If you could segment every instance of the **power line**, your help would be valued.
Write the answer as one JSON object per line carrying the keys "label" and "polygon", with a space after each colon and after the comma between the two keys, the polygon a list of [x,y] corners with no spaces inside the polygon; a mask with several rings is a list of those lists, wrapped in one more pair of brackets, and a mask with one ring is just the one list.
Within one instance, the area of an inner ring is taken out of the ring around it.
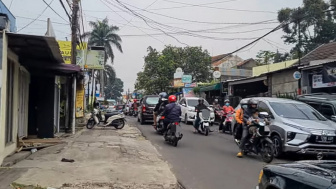
{"label": "power line", "polygon": [[[150,27],[153,27],[149,25],[147,21],[142,15],[140,17],[140,14],[136,13],[130,9],[118,0],[116,0],[118,4],[119,4],[123,7],[129,11],[134,15],[140,18]],[[180,43],[188,46],[187,44],[180,41],[180,40],[173,36],[167,33],[163,30],[159,28],[155,28],[157,29],[164,33],[168,36],[174,39],[178,42]],[[153,21],[152,19],[151,21]]]}
{"label": "power line", "polygon": [[65,21],[67,22],[69,22],[65,19],[52,8],[45,0],[42,0],[52,11]]}
{"label": "power line", "polygon": [[9,11],[11,7],[14,0],[11,0],[9,8]]}
{"label": "power line", "polygon": [[50,0],[52,1],[48,4],[47,3],[48,7],[47,5],[44,10],[34,19],[26,25],[17,31],[18,32],[22,31],[24,29],[33,23],[39,18],[41,17],[43,13],[47,10],[50,5],[54,0]]}
{"label": "power line", "polygon": [[[269,11],[255,10],[238,9],[225,8],[219,7],[203,6],[197,6],[200,7],[215,9],[224,10],[233,11],[248,12],[263,13],[269,13],[276,14],[276,12]],[[165,1],[173,3],[181,4],[186,5],[193,6],[193,4],[186,3],[173,1],[171,0],[163,0]]]}
{"label": "power line", "polygon": [[[141,9],[137,7],[127,3],[122,3],[124,4],[134,8],[138,10],[136,10],[129,9],[129,11],[137,12],[139,10],[142,10],[151,14],[158,15],[164,17],[165,17],[176,20],[188,22],[203,24],[217,24],[215,25],[224,24],[246,24],[248,25],[253,24],[251,25],[258,24],[266,24],[277,23],[279,22],[275,19],[267,20],[261,22],[247,23],[232,23],[214,22],[200,21],[196,20],[192,20],[180,18],[175,17],[158,13],[150,11],[143,9]],[[124,12],[128,12],[126,11],[124,10]],[[117,1],[118,3],[118,0],[114,0]],[[272,22],[273,21],[275,22]]]}
{"label": "power line", "polygon": [[[149,34],[138,27],[131,23],[131,25],[135,27],[142,32],[156,40],[162,43],[163,45],[164,43],[164,42],[154,37],[149,35]],[[100,0],[101,2],[111,10],[114,11],[111,7],[106,4],[103,0]],[[117,15],[126,21],[128,20],[126,19],[116,12],[115,12]]]}
{"label": "power line", "polygon": [[[47,22],[48,21],[44,20],[32,18],[20,16],[16,16],[14,17],[20,18],[32,20],[43,22]],[[52,21],[52,23],[56,24],[65,25],[69,25],[69,23],[55,22]]]}
{"label": "power line", "polygon": [[59,0],[62,6],[68,17],[70,22],[71,22],[71,17],[66,8],[65,7],[65,6],[62,0]]}

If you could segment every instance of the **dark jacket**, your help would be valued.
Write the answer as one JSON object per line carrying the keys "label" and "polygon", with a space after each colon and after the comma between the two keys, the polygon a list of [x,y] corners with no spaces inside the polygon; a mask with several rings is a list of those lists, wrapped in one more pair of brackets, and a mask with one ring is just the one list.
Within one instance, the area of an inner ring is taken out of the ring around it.
{"label": "dark jacket", "polygon": [[243,117],[243,121],[246,125],[246,123],[253,114],[253,112],[255,109],[248,107],[249,108],[245,108],[244,111]]}
{"label": "dark jacket", "polygon": [[180,121],[180,117],[182,112],[181,111],[181,107],[175,103],[171,103],[166,105],[164,111],[163,110],[162,114],[165,118],[165,119],[170,121],[172,122],[176,122]]}
{"label": "dark jacket", "polygon": [[158,113],[159,114],[163,111],[164,107],[168,104],[168,100],[166,99],[159,99],[159,101],[156,105],[153,111]]}
{"label": "dark jacket", "polygon": [[204,109],[207,109],[207,106],[203,104],[198,104],[195,108],[196,113],[197,111],[197,117],[199,117],[199,112]]}

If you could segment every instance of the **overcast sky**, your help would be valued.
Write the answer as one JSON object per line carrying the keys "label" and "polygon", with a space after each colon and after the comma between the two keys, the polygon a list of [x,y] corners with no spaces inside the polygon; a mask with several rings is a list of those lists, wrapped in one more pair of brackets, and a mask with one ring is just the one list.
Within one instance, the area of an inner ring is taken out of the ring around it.
{"label": "overcast sky", "polygon": [[[124,83],[124,90],[133,90],[137,72],[142,70],[148,45],[161,51],[166,45],[183,46],[201,46],[213,56],[231,52],[243,46],[277,26],[277,11],[285,7],[293,8],[302,5],[302,0],[119,0],[126,6],[141,17],[149,20],[148,25],[141,19],[120,6],[116,0],[81,0],[84,18],[84,30],[89,32],[88,22],[107,17],[110,23],[120,27],[118,34],[122,37],[122,45],[124,53],[120,53],[114,48],[115,56],[114,65],[117,75]],[[16,17],[18,33],[44,35],[46,31],[46,19],[51,17],[57,40],[71,40],[70,27],[67,20],[67,16],[59,0],[45,0],[55,11],[51,10],[42,0],[2,0]],[[284,52],[292,48],[284,44],[281,38],[284,32],[280,31],[273,33],[257,43],[235,54],[245,59],[254,57],[259,50],[267,50]],[[270,23],[256,24],[249,24],[268,20]],[[63,1],[69,12],[69,7],[65,0]]]}

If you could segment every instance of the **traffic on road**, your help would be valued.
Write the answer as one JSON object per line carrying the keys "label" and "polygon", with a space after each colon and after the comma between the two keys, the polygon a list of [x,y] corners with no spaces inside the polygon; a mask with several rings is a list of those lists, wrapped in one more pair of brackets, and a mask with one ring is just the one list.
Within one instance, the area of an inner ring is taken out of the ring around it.
{"label": "traffic on road", "polygon": [[[154,144],[162,154],[164,159],[168,161],[181,184],[188,188],[247,188],[270,189],[301,188],[334,188],[336,183],[334,175],[336,142],[336,125],[331,118],[327,118],[311,106],[301,101],[277,98],[258,97],[242,99],[239,105],[235,108],[224,108],[231,106],[228,100],[219,114],[221,107],[215,104],[211,105],[203,99],[198,97],[176,99],[173,95],[169,96],[165,93],[159,95],[144,96],[139,102],[137,109],[138,113],[135,119],[130,117],[129,122],[137,127],[143,132],[144,136]],[[221,115],[218,123],[215,119],[216,114]],[[179,114],[179,121],[175,118]],[[147,106],[149,101],[152,106]]]}

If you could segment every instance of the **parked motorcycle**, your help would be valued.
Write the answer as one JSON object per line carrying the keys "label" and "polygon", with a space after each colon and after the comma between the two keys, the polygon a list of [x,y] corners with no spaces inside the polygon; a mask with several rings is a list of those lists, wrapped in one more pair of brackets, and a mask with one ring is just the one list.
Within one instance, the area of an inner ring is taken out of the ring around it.
{"label": "parked motorcycle", "polygon": [[[232,134],[232,124],[234,112],[230,112],[226,114],[226,117],[223,123],[223,130],[222,128],[223,133],[226,133],[228,131],[231,136]],[[224,116],[223,114],[222,116]]]}
{"label": "parked motorcycle", "polygon": [[92,129],[94,126],[99,125],[99,123],[103,122],[104,124],[103,126],[105,127],[110,126],[114,127],[117,129],[122,129],[124,126],[126,121],[125,118],[124,114],[121,112],[116,111],[111,113],[106,113],[104,116],[102,113],[99,109],[94,109],[91,113],[90,119],[88,121],[86,126],[88,129]]}
{"label": "parked motorcycle", "polygon": [[210,110],[208,109],[203,109],[199,114],[200,118],[199,127],[199,133],[204,134],[205,136],[209,136],[208,135],[210,131],[210,121],[211,123],[210,116]]}
{"label": "parked motorcycle", "polygon": [[[259,122],[253,121],[251,125],[252,126],[257,126],[257,134],[253,141],[250,140],[251,136],[251,134],[248,135],[243,152],[246,155],[250,153],[255,153],[253,154],[259,155],[260,153],[262,160],[266,163],[271,163],[274,157],[274,146],[272,141],[269,136],[269,132],[265,131],[266,124],[266,120],[260,120]],[[235,139],[236,144],[240,147],[240,141],[236,140]],[[266,116],[267,113],[261,112]]]}
{"label": "parked motorcycle", "polygon": [[167,127],[167,131],[164,133],[164,137],[165,141],[170,143],[171,144],[176,147],[178,143],[178,141],[182,139],[183,135],[182,133],[177,131],[177,127],[178,129],[180,126],[179,122],[172,122],[174,123],[170,123]]}

